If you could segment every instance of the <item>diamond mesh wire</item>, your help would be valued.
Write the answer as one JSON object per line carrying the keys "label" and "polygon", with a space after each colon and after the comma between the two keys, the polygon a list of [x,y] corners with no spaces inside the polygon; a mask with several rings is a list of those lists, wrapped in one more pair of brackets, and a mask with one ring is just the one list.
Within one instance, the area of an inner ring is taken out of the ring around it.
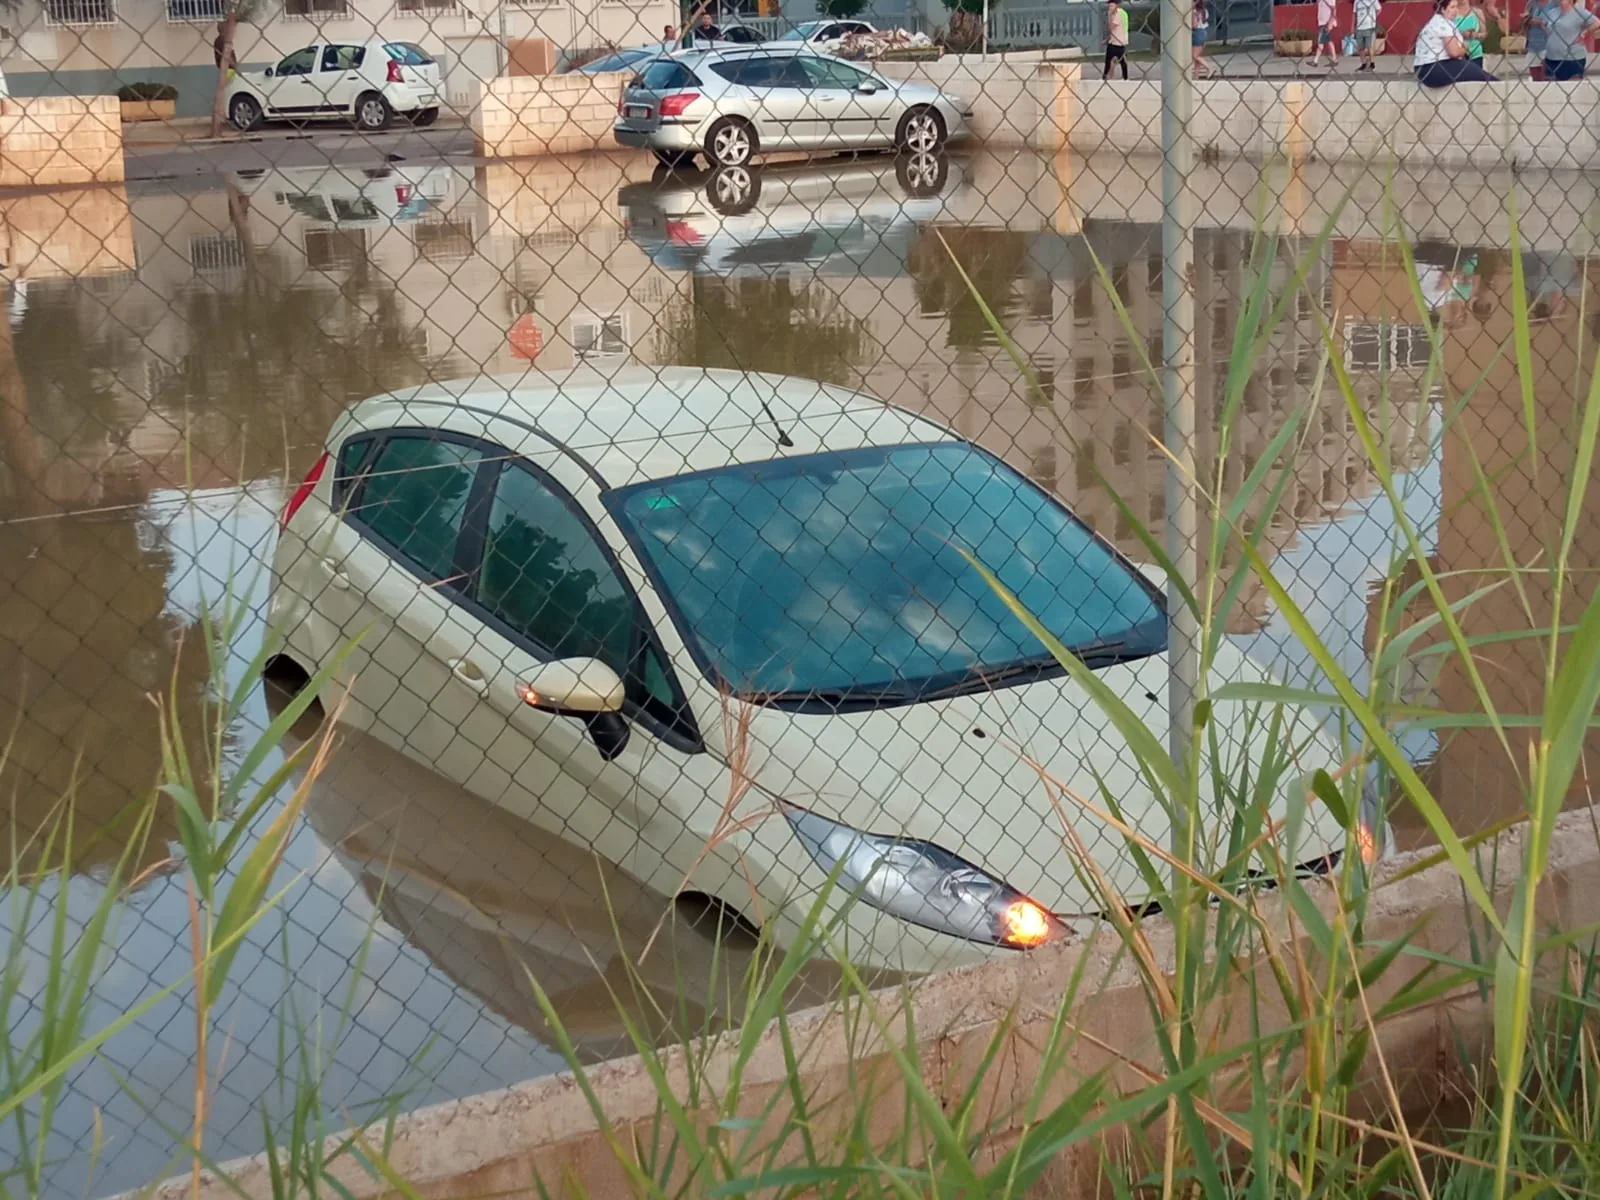
{"label": "diamond mesh wire", "polygon": [[[681,1037],[728,1020],[752,944],[672,917],[708,913],[791,940],[834,855],[882,854],[852,838],[912,839],[887,851],[969,921],[1027,897],[1068,922],[1097,910],[1063,827],[1134,902],[1141,883],[1120,835],[1081,799],[1108,793],[1153,844],[1167,825],[1125,741],[961,558],[972,552],[1163,738],[1162,576],[1140,525],[1159,542],[1169,506],[1161,388],[1163,277],[1155,9],[1109,10],[1097,4],[995,8],[986,31],[973,6],[795,12],[634,2],[20,0],[1,17],[0,214],[9,305],[0,329],[4,471],[0,601],[7,826],[23,867],[66,797],[79,839],[71,873],[40,885],[77,937],[129,833],[125,810],[162,780],[160,705],[209,776],[238,773],[288,694],[250,681],[265,643],[281,689],[348,652],[323,700],[337,720],[304,719],[254,772],[263,781],[297,745],[332,736],[323,768],[298,767],[256,830],[305,788],[271,915],[249,932],[211,1021],[206,1151],[220,1160],[262,1148],[262,1106],[281,1120],[299,1079],[329,1123],[507,1084],[562,1067],[535,981],[590,1062],[631,1049],[618,1002],[655,1038]],[[1215,567],[1228,578],[1252,536],[1347,674],[1367,687],[1381,604],[1409,525],[1438,569],[1465,580],[1544,544],[1572,461],[1566,399],[1590,351],[1590,214],[1588,85],[1526,81],[1524,5],[1488,14],[1491,87],[1420,89],[1407,58],[1433,6],[1390,0],[1373,71],[1355,71],[1344,43],[1366,8],[1228,3],[1171,35],[1196,49],[1194,209],[1196,463],[1206,511],[1230,513]],[[107,1195],[183,1167],[198,1064],[188,898],[173,804],[161,797],[138,883],[117,906],[84,1024],[103,1026],[176,983],[64,1079],[37,1191]],[[843,952],[880,971],[918,973],[1016,951],[950,932],[923,901],[912,911],[856,904],[836,932]],[[1325,682],[1259,583],[1246,581],[1219,615],[1218,677]],[[1517,794],[1502,757],[1469,730],[1446,749],[1413,731],[1407,742],[1464,828],[1502,816]],[[20,985],[7,1017],[14,1047],[38,1031],[51,905],[8,904],[3,921]],[[1471,706],[1459,672],[1413,662],[1397,685],[1418,702]],[[1245,769],[1273,752],[1259,729],[1217,717],[1222,755]],[[1464,617],[1477,634],[1525,627],[1528,616],[1505,590]],[[1306,725],[1295,744],[1306,770],[1340,760],[1331,731]],[[1531,391],[1507,343],[1521,303],[1532,308]],[[1495,694],[1513,698],[1538,669],[1510,649]],[[1339,65],[1307,64],[1318,29],[1330,25]],[[711,45],[664,42],[705,16]],[[240,614],[208,648],[205,612]],[[791,999],[826,995],[824,961]],[[1318,825],[1306,858],[1335,845]],[[23,1155],[8,1125],[0,1161]]]}

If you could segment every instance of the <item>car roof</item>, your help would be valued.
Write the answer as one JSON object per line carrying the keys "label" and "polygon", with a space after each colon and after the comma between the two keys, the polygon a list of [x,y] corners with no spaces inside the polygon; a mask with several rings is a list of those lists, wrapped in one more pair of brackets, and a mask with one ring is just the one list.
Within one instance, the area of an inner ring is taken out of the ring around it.
{"label": "car roof", "polygon": [[[356,405],[348,414],[349,427],[337,427],[329,442],[336,443],[355,430],[444,421],[447,410],[510,421],[537,430],[542,439],[559,444],[584,462],[609,487],[818,451],[953,440],[953,436],[937,424],[858,391],[799,377],[699,367],[629,365],[607,370],[585,365],[564,371],[476,377],[440,382],[375,397]],[[793,444],[780,446],[779,431]]]}
{"label": "car roof", "polygon": [[755,56],[759,55],[774,56],[816,55],[816,51],[803,43],[770,42],[755,44],[726,44],[703,49],[686,51],[673,56],[686,62],[698,55],[696,61],[703,59]]}

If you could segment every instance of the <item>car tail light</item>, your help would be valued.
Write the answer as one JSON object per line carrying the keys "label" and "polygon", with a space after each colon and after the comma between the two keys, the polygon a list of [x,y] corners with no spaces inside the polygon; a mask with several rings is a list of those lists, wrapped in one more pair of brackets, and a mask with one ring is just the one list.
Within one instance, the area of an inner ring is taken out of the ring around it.
{"label": "car tail light", "polygon": [[323,473],[329,460],[329,454],[325,452],[318,458],[291,497],[280,519],[280,532],[286,529],[295,514],[313,492]]}
{"label": "car tail light", "polygon": [[625,113],[627,94],[627,89],[623,89],[619,96],[617,107],[618,114],[621,115]]}
{"label": "car tail light", "polygon": [[401,71],[401,65],[397,60],[389,59],[387,67],[387,76],[386,81],[390,83],[401,83],[405,82],[404,78]]}
{"label": "car tail light", "polygon": [[659,107],[659,113],[661,117],[672,117],[681,116],[686,108],[700,98],[700,94],[693,92],[685,92],[668,95],[661,99]]}

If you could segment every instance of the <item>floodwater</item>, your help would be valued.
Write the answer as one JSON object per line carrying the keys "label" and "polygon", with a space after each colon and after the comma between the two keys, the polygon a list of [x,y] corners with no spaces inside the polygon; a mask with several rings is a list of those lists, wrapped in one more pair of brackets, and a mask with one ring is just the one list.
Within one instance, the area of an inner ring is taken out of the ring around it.
{"label": "floodwater", "polygon": [[[171,697],[189,753],[202,762],[217,679],[236,683],[257,647],[277,515],[338,411],[369,394],[433,379],[597,360],[737,366],[845,382],[940,419],[1012,460],[1137,559],[1148,559],[1106,482],[1156,528],[1164,516],[1159,395],[1142,364],[1161,352],[1159,207],[1153,164],[977,155],[916,163],[877,159],[776,167],[744,177],[654,176],[637,156],[480,167],[409,165],[268,170],[189,194],[163,186],[0,200],[9,242],[9,312],[1,321],[0,721],[11,734],[2,780],[6,823],[25,837],[71,797],[77,854],[66,886],[72,928],[84,921],[125,838],[124,809],[161,769],[157,695]],[[1570,401],[1596,332],[1583,301],[1594,246],[1580,242],[1581,182],[1516,181],[1539,254],[1528,266],[1535,363],[1532,447],[1509,345],[1511,270],[1494,182],[1289,179],[1273,181],[1264,211],[1254,168],[1204,169],[1196,176],[1199,460],[1213,477],[1227,368],[1254,260],[1290,299],[1252,358],[1222,488],[1235,492],[1291,413],[1307,412],[1287,452],[1294,465],[1277,510],[1245,509],[1280,575],[1345,670],[1362,685],[1400,522],[1328,370],[1322,324],[1387,457],[1403,522],[1456,590],[1500,563],[1500,531],[1526,562],[1561,516],[1571,454]],[[687,931],[654,948],[638,981],[622,968],[656,934],[666,902],[448,785],[375,741],[348,737],[313,786],[285,857],[286,898],[241,950],[213,1038],[207,1151],[219,1159],[260,1149],[260,1106],[286,1109],[276,1084],[283,1021],[303,1021],[320,1047],[320,1102],[330,1119],[470,1093],[560,1068],[530,977],[548,993],[587,1059],[627,1048],[612,994],[633,994],[651,1032],[715,1020],[711,941]],[[166,1174],[193,1109],[194,1011],[180,987],[68,1076],[47,1145],[46,1194],[103,1195]],[[170,861],[176,828],[162,807],[140,885],[118,910],[85,1023],[95,1029],[187,970],[189,898]],[[1411,741],[1461,826],[1479,826],[1520,806],[1515,759],[1472,730],[1442,743]],[[1317,673],[1262,590],[1245,589],[1227,627],[1250,654],[1312,683]],[[1497,646],[1486,683],[1498,704],[1523,712],[1537,694],[1538,654],[1513,642]],[[7,905],[0,930],[27,939],[12,1042],[36,1029],[43,929]],[[1552,602],[1530,581],[1526,600],[1505,588],[1467,610],[1468,634],[1523,628]],[[1468,681],[1451,668],[1402,680],[1411,701],[1470,708]],[[217,746],[225,776],[269,718],[267,697],[254,693]],[[216,665],[204,653],[201,612],[231,604],[245,615]],[[1030,370],[1031,387],[993,334],[952,259],[986,296]],[[1414,231],[1419,267],[1403,264],[1386,199]],[[1357,190],[1326,241],[1314,237],[1349,183]],[[1442,377],[1427,373],[1430,324],[1445,348]],[[1579,565],[1597,556],[1595,522],[1582,522]],[[1471,389],[1467,419],[1446,422],[1446,406]],[[1479,480],[1488,480],[1505,519],[1492,521]],[[7,1123],[0,1162],[18,1151]]]}

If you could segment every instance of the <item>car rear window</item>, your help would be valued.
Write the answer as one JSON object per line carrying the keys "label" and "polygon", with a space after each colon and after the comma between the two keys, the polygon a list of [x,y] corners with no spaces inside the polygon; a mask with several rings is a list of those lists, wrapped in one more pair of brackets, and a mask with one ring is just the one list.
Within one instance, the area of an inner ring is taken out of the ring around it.
{"label": "car rear window", "polygon": [[669,90],[697,86],[699,81],[693,73],[681,63],[668,60],[653,62],[643,70],[635,81],[635,85],[656,91]]}
{"label": "car rear window", "polygon": [[409,43],[388,43],[384,46],[388,54],[396,61],[402,65],[409,66],[419,66],[430,65],[435,62],[434,58],[417,46]]}

